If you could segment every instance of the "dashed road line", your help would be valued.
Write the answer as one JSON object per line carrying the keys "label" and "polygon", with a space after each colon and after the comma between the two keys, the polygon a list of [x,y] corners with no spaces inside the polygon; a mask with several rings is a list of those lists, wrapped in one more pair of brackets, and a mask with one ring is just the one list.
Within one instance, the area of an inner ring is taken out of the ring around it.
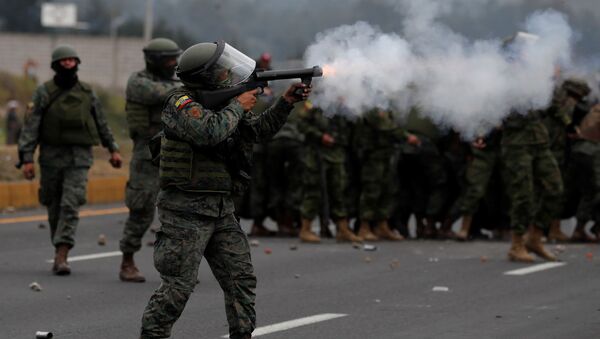
{"label": "dashed road line", "polygon": [[[272,333],[288,330],[294,328],[308,325],[325,321],[347,316],[347,314],[325,313],[302,318],[296,319],[261,327],[256,328],[252,334],[252,337],[255,337]],[[229,338],[229,335],[225,335],[221,338]]]}
{"label": "dashed road line", "polygon": [[[92,210],[84,210],[80,211],[79,216],[82,217],[87,217],[108,215],[121,214],[128,213],[129,209],[126,207],[119,207],[115,208]],[[20,223],[42,221],[46,221],[48,217],[45,215],[35,215],[33,216],[28,216],[9,218],[0,218],[0,224],[7,224]]]}
{"label": "dashed road line", "polygon": [[562,262],[553,262],[549,263],[545,263],[531,266],[519,269],[504,272],[504,275],[513,275],[520,276],[538,272],[566,265],[566,263]]}
{"label": "dashed road line", "polygon": [[[111,252],[107,252],[84,255],[74,256],[68,258],[68,262],[72,262],[89,260],[119,256],[123,255],[121,251],[115,251]],[[53,259],[49,259],[45,261],[52,264],[53,260]]]}

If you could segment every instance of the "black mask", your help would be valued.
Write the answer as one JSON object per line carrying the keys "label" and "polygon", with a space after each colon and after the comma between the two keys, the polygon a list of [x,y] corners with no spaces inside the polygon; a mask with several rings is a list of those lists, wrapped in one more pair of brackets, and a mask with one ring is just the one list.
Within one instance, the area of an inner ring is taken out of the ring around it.
{"label": "black mask", "polygon": [[163,65],[164,61],[160,59],[160,61],[156,63],[152,63],[146,62],[146,69],[151,73],[161,78],[166,79],[173,79],[175,72],[176,65],[169,67]]}
{"label": "black mask", "polygon": [[77,73],[78,69],[78,65],[70,69],[66,69],[60,65],[59,61],[55,61],[57,62],[52,63],[51,67],[56,73],[54,77],[54,81],[57,86],[63,89],[69,89],[73,87],[78,81]]}

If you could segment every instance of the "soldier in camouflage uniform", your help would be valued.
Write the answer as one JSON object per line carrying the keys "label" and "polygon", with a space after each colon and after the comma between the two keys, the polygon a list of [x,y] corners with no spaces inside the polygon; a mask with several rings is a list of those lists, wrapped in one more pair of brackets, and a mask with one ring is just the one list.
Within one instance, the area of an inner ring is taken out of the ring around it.
{"label": "soldier in camouflage uniform", "polygon": [[[359,201],[359,214],[360,224],[358,236],[369,241],[381,239],[396,241],[405,239],[401,236],[390,229],[388,222],[393,206],[392,202],[395,186],[395,169],[397,165],[396,144],[406,141],[416,146],[419,142],[417,137],[407,133],[397,126],[391,111],[380,109],[373,109],[365,114],[357,123],[354,131],[353,146],[360,164],[360,175],[361,189]],[[370,224],[377,224],[372,233]]]}
{"label": "soldier in camouflage uniform", "polygon": [[33,95],[25,125],[19,140],[19,156],[25,178],[31,180],[35,175],[33,156],[36,146],[40,145],[39,161],[41,170],[39,197],[41,205],[47,206],[52,242],[56,250],[52,271],[58,275],[68,275],[71,271],[67,261],[68,252],[75,244],[74,238],[79,218],[79,209],[86,201],[87,174],[93,161],[92,146],[100,143],[111,152],[110,164],[116,168],[121,166],[121,158],[118,151],[118,147],[107,124],[98,98],[90,86],[78,80],[77,71],[80,59],[73,48],[67,45],[58,47],[53,51],[51,67],[56,73],[53,79],[46,82],[37,88]]}
{"label": "soldier in camouflage uniform", "polygon": [[184,86],[167,95],[162,117],[164,136],[161,141],[160,156],[160,188],[157,203],[161,226],[155,242],[154,263],[162,279],[161,285],[154,293],[144,311],[141,338],[168,338],[171,334],[171,328],[181,314],[195,286],[200,262],[204,255],[224,293],[230,339],[250,338],[255,326],[255,298],[256,278],[253,272],[248,241],[235,216],[233,196],[241,193],[246,185],[251,158],[252,144],[272,137],[284,123],[295,102],[306,99],[311,89],[302,84],[293,84],[273,106],[258,116],[250,111],[256,102],[257,90],[249,91],[210,110],[198,102],[202,92],[236,85],[246,80],[254,69],[254,61],[224,42],[197,44],[186,50],[181,57],[177,73]]}
{"label": "soldier in camouflage uniform", "polygon": [[177,59],[181,52],[177,44],[169,39],[157,38],[150,41],[143,49],[145,58],[146,68],[131,75],[128,81],[126,92],[126,113],[130,136],[134,144],[129,177],[125,193],[125,202],[129,210],[129,216],[125,224],[123,236],[120,242],[120,249],[123,255],[119,276],[122,281],[131,282],[144,282],[145,278],[139,271],[134,262],[134,253],[140,250],[142,238],[154,219],[156,197],[158,193],[158,167],[152,164],[148,143],[150,139],[162,129],[161,122],[161,113],[165,94],[172,89],[179,86],[179,82],[174,80],[174,75]]}
{"label": "soldier in camouflage uniform", "polygon": [[477,211],[481,200],[485,197],[493,173],[501,164],[501,154],[500,150],[501,130],[495,129],[486,136],[478,138],[471,144],[472,159],[468,165],[465,175],[465,188],[453,209],[452,213],[462,217],[462,221],[461,228],[455,236],[457,240],[464,241],[468,239],[474,215]]}
{"label": "soldier in camouflage uniform", "polygon": [[268,153],[269,165],[266,172],[270,182],[268,193],[268,207],[277,223],[279,236],[297,236],[297,232],[294,226],[295,221],[299,221],[299,208],[302,198],[302,155],[304,136],[298,129],[298,123],[299,117],[309,104],[309,100],[305,102],[296,105],[289,118],[282,128],[273,138],[268,145]]}
{"label": "soldier in camouflage uniform", "polygon": [[[533,262],[533,257],[526,252],[528,250],[549,261],[553,261],[557,258],[545,249],[542,244],[543,231],[549,227],[555,213],[560,207],[561,196],[563,192],[563,185],[558,165],[549,147],[549,139],[548,132],[541,119],[539,111],[530,111],[526,114],[512,113],[504,120],[501,144],[502,160],[505,172],[504,178],[510,202],[510,220],[512,232],[512,245],[508,254],[510,261]],[[527,242],[522,237],[528,232]]]}
{"label": "soldier in camouflage uniform", "polygon": [[548,234],[548,239],[552,241],[567,241],[568,237],[560,230],[560,218],[568,218],[573,215],[567,211],[567,205],[572,204],[566,200],[576,198],[572,196],[567,197],[567,192],[572,191],[568,186],[571,180],[566,178],[567,168],[567,150],[568,136],[575,133],[572,121],[573,113],[577,104],[590,93],[590,87],[584,81],[576,79],[568,79],[557,87],[554,93],[551,105],[545,112],[544,123],[549,133],[550,143],[550,148],[559,166],[565,186],[565,194],[562,195],[561,207],[556,213],[552,221]]}
{"label": "soldier in camouflage uniform", "polygon": [[[339,111],[328,118],[320,108],[314,107],[306,112],[300,117],[299,128],[305,138],[305,145],[303,153],[303,197],[301,205],[301,229],[299,235],[301,241],[311,243],[319,243],[321,238],[311,231],[311,222],[321,211],[323,206],[330,207],[325,216],[321,215],[322,221],[321,234],[326,235],[328,231],[329,217],[336,223],[338,230],[336,235],[337,241],[362,241],[362,238],[356,236],[348,227],[348,217],[346,203],[346,189],[347,185],[346,160],[349,144],[350,146],[351,125],[350,121],[340,113],[343,108],[340,104]],[[327,196],[323,195],[326,190]]]}

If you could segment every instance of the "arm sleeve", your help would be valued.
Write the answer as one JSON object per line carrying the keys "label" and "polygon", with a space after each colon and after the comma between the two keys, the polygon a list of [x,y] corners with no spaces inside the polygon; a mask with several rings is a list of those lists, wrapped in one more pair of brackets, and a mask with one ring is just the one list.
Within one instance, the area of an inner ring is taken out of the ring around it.
{"label": "arm sleeve", "polygon": [[231,100],[228,106],[219,111],[214,111],[203,108],[198,102],[192,102],[188,104],[183,108],[174,110],[172,114],[167,114],[163,115],[163,122],[168,128],[170,132],[175,133],[177,137],[199,147],[215,145],[223,141],[235,131],[244,113],[243,109],[237,100]]}
{"label": "arm sleeve", "polygon": [[127,100],[132,102],[139,103],[150,106],[153,105],[157,105],[162,103],[167,93],[172,89],[178,86],[180,82],[172,81],[153,81],[152,79],[134,74],[128,81],[126,93]]}
{"label": "arm sleeve", "polygon": [[102,108],[100,101],[94,92],[92,92],[93,101],[92,108],[95,120],[102,145],[110,151],[111,153],[119,150],[117,143],[116,143],[111,130],[106,120],[106,117]]}
{"label": "arm sleeve", "polygon": [[293,108],[293,106],[280,97],[273,105],[255,118],[243,121],[244,127],[242,130],[243,136],[245,138],[251,142],[258,143],[266,141],[272,138],[282,127],[285,123],[289,115]]}
{"label": "arm sleeve", "polygon": [[37,88],[32,97],[32,102],[29,108],[24,126],[19,138],[18,147],[19,153],[21,154],[23,163],[32,163],[35,149],[39,142],[39,134],[43,111],[43,106],[48,100],[46,92],[41,85]]}

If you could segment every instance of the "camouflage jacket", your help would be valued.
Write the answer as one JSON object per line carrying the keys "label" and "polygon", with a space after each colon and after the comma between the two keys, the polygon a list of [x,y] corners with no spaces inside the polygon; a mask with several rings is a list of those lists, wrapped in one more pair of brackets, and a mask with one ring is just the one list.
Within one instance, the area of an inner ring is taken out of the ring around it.
{"label": "camouflage jacket", "polygon": [[[47,166],[55,166],[60,167],[65,166],[90,167],[93,161],[93,156],[91,147],[83,146],[65,146],[47,145],[41,142],[40,137],[40,131],[44,113],[48,107],[50,99],[48,91],[44,85],[39,85],[33,94],[32,101],[29,105],[24,127],[19,139],[19,151],[21,155],[23,163],[32,163],[35,149],[40,143],[40,154],[39,159],[40,165]],[[115,141],[107,122],[99,100],[95,93],[92,90],[92,108],[93,112],[89,112],[95,115],[96,125],[102,145],[111,152],[118,151],[118,146]]]}
{"label": "camouflage jacket", "polygon": [[[274,135],[285,122],[293,107],[282,98],[277,99],[271,107],[260,114],[250,112],[246,114],[237,100],[233,100],[225,107],[218,111],[206,109],[191,96],[173,95],[165,103],[162,119],[165,134],[173,136],[188,143],[194,148],[204,149],[209,148],[218,150],[218,146],[236,133],[240,139],[240,148],[252,151],[252,144],[266,141]],[[234,212],[234,204],[231,196],[226,194],[213,194],[188,192],[172,188],[160,190],[157,202],[157,206],[168,210],[179,211],[212,217],[222,217]]]}
{"label": "camouflage jacket", "polygon": [[[313,108],[312,109],[302,112],[299,120],[298,127],[299,131],[304,135],[307,147],[320,150],[324,159],[330,162],[336,163],[340,163],[344,162],[350,145],[352,133],[353,125],[348,119],[340,115],[334,115],[331,117],[327,117],[320,108]],[[322,138],[324,134],[328,134],[334,137],[335,143],[331,146],[326,146],[322,144]]]}
{"label": "camouflage jacket", "polygon": [[548,145],[549,141],[549,137],[547,129],[540,116],[540,112],[532,110],[525,115],[515,112],[512,113],[505,119],[503,124],[501,145],[515,146],[526,145]]}
{"label": "camouflage jacket", "polygon": [[405,141],[409,134],[397,125],[391,112],[374,109],[366,113],[357,123],[354,131],[353,142],[353,147],[360,158],[368,153],[372,154],[375,153],[384,157],[389,157],[390,152],[393,152],[394,146]]}

